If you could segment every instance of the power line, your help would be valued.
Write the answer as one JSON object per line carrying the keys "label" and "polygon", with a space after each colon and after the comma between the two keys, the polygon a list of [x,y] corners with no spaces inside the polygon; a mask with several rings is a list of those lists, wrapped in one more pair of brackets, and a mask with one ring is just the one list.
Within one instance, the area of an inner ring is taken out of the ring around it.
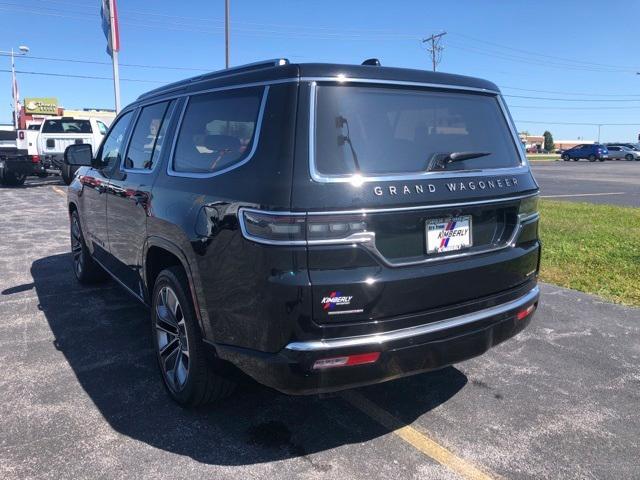
{"label": "power line", "polygon": [[546,90],[530,89],[508,86],[500,85],[499,87],[502,89],[514,90],[521,91],[539,93],[545,93],[558,94],[587,96],[604,97],[640,97],[640,95],[632,94],[605,94],[585,93],[577,92],[555,91]]}
{"label": "power line", "polygon": [[555,106],[549,106],[527,105],[509,105],[509,108],[524,108],[541,110],[547,110],[551,109],[556,110],[592,110],[596,111],[605,110],[619,110],[636,109],[640,109],[640,105],[627,107],[619,107],[621,106],[613,107],[602,106],[588,107],[577,107]]}
{"label": "power line", "polygon": [[640,123],[606,123],[602,122],[598,123],[569,122],[559,122],[541,121],[519,120],[513,120],[517,123],[543,124],[558,125],[572,125],[595,126],[636,126],[640,125]]}
{"label": "power line", "polygon": [[501,96],[508,98],[517,98],[537,100],[550,101],[582,102],[636,102],[640,101],[640,98],[630,99],[621,99],[617,98],[605,99],[584,99],[566,98],[544,97],[528,96],[516,95],[504,94]]}
{"label": "power line", "polygon": [[[42,72],[26,71],[16,70],[16,74],[17,73],[28,75],[48,76],[57,77],[74,78],[87,79],[104,80],[108,80],[112,81],[114,79],[111,77],[96,76],[86,75],[62,74],[58,73],[46,72]],[[169,83],[165,81],[151,80],[139,79],[125,78],[120,78],[120,80],[125,81],[133,82],[154,83],[164,84]],[[9,73],[11,72],[11,70],[5,69],[0,69],[0,72]]]}
{"label": "power line", "polygon": [[[106,65],[111,65],[111,62],[95,61],[89,60],[75,59],[52,57],[42,57],[29,55],[19,57],[22,60],[40,60],[62,62],[87,64]],[[209,72],[213,70],[211,69],[200,68],[167,66],[140,64],[131,64],[121,63],[120,66],[154,69],[175,70],[186,71]],[[8,54],[0,53],[0,56],[11,56]]]}
{"label": "power line", "polygon": [[457,32],[452,32],[453,34],[473,41],[495,46],[504,49],[544,58],[549,58],[562,61],[593,66],[634,70],[638,70],[639,67],[624,66],[599,63],[573,59],[557,56],[549,55],[522,49],[515,48],[497,43],[481,39]]}

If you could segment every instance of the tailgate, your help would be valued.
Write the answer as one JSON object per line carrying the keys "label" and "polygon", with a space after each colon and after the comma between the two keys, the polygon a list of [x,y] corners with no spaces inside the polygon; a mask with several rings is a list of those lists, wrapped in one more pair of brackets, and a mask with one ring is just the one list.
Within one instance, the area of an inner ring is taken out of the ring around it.
{"label": "tailgate", "polygon": [[87,143],[92,144],[92,135],[61,134],[57,135],[51,134],[53,135],[41,135],[40,141],[41,147],[41,153],[45,155],[48,154],[62,154],[66,149],[70,145]]}

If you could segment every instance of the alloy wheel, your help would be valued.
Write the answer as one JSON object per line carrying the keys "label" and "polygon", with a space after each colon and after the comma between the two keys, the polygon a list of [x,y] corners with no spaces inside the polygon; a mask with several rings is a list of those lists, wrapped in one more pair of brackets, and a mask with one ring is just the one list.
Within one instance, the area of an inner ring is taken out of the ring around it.
{"label": "alloy wheel", "polygon": [[187,382],[189,369],[189,345],[186,330],[184,314],[177,296],[172,288],[168,286],[164,286],[159,290],[156,302],[155,336],[160,365],[164,376],[170,388],[176,392],[181,391]]}
{"label": "alloy wheel", "polygon": [[84,266],[84,252],[82,244],[82,236],[77,215],[73,215],[71,223],[71,247],[73,258],[74,269],[77,276],[81,276]]}

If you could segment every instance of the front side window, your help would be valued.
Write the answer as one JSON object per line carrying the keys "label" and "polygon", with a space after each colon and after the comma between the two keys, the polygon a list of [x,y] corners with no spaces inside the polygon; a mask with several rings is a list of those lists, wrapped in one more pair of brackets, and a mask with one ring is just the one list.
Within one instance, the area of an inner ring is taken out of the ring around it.
{"label": "front side window", "polygon": [[166,130],[166,123],[165,119],[168,108],[169,102],[163,102],[144,107],[141,111],[132,134],[131,138],[123,166],[126,169],[152,169],[154,161],[158,157],[156,150],[158,151],[164,140],[164,133]]}
{"label": "front side window", "polygon": [[91,125],[89,120],[68,119],[64,119],[46,120],[42,128],[42,133],[55,133],[59,134],[64,133],[73,134],[75,133],[88,134],[92,133]]}
{"label": "front side window", "polygon": [[96,123],[98,127],[99,131],[101,135],[105,135],[107,133],[108,129],[108,127],[102,122],[98,120],[97,119]]}
{"label": "front side window", "polygon": [[422,174],[428,170],[435,160],[440,161],[455,152],[474,152],[483,153],[475,158],[444,162],[446,170],[483,169],[513,167],[520,165],[519,153],[504,115],[495,96],[462,92],[444,92],[382,87],[338,86],[317,86],[315,129],[315,169],[323,176]]}
{"label": "front side window", "polygon": [[100,158],[104,169],[109,170],[111,169],[119,162],[123,152],[126,132],[132,117],[132,111],[126,113],[119,118],[116,123],[111,129],[108,135],[104,140],[100,154]]}
{"label": "front side window", "polygon": [[219,172],[240,162],[248,156],[253,144],[264,90],[264,87],[256,87],[194,95],[189,100],[180,129],[173,160],[173,170],[177,172],[206,173]]}

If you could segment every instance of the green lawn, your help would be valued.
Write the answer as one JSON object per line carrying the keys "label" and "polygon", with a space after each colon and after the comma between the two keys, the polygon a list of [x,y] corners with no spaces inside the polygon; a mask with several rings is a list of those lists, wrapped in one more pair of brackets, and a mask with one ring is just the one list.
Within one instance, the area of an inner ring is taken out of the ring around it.
{"label": "green lawn", "polygon": [[540,200],[540,233],[543,243],[541,280],[585,292],[592,293],[614,302],[630,305],[640,306],[640,208]]}

